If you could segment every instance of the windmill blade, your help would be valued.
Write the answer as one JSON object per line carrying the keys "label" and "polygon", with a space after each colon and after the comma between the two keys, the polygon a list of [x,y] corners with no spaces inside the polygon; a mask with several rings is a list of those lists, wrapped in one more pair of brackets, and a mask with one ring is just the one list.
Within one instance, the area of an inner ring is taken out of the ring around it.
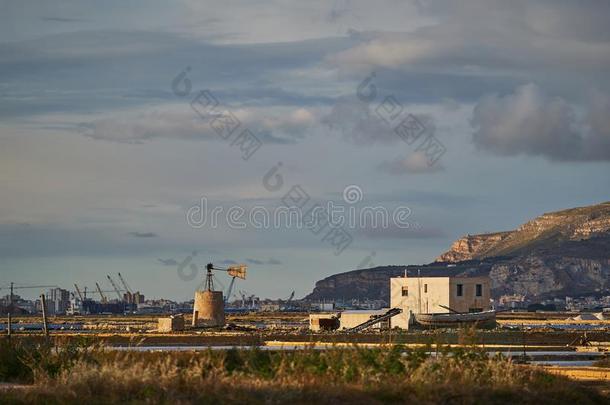
{"label": "windmill blade", "polygon": [[242,279],[246,279],[247,266],[244,264],[237,264],[239,265],[230,266],[227,270],[227,272],[230,276],[235,277]]}

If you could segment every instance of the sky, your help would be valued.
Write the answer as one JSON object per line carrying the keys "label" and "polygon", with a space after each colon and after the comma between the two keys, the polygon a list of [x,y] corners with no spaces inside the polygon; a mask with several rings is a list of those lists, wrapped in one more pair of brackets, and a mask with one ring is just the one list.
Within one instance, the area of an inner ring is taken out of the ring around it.
{"label": "sky", "polygon": [[[238,281],[235,290],[270,298],[307,295],[320,278],[357,268],[429,263],[462,235],[512,229],[544,212],[610,201],[610,1],[421,1],[155,1],[0,1],[0,296],[8,284],[94,287],[96,281],[109,290],[106,275],[120,272],[132,287],[152,298],[191,299],[204,274],[190,268],[212,262],[219,268],[242,262],[248,265],[248,279]],[[401,210],[403,219],[312,229],[278,221],[262,227],[253,211],[274,213],[290,205],[342,207],[344,214],[382,208],[390,216]],[[230,278],[220,272],[216,278],[226,287]],[[15,292],[29,297],[33,289]]]}

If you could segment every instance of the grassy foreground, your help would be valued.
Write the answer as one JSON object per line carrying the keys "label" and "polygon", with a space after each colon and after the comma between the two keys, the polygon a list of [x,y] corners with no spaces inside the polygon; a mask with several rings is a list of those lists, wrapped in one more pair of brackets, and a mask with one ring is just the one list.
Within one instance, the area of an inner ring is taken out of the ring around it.
{"label": "grassy foreground", "polygon": [[539,369],[520,366],[500,357],[491,359],[483,352],[475,350],[440,350],[438,357],[428,357],[424,350],[409,350],[399,346],[375,349],[347,349],[280,351],[265,351],[261,349],[190,352],[125,352],[109,351],[84,341],[52,345],[32,341],[15,343],[0,341],[0,381],[33,384],[27,388],[0,390],[0,403],[16,404],[27,403],[240,403],[408,403],[454,403],[458,404],[545,403],[608,404],[608,399],[563,377],[550,375]]}

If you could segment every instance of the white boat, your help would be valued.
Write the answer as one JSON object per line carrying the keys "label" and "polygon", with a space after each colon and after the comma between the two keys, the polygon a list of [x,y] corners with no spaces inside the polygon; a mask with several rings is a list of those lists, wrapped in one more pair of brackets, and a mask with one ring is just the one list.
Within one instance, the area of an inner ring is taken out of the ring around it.
{"label": "white boat", "polygon": [[495,326],[496,318],[496,311],[494,310],[468,313],[430,313],[414,314],[416,322],[423,326],[448,327],[456,327],[462,324],[475,324],[480,327],[489,326]]}

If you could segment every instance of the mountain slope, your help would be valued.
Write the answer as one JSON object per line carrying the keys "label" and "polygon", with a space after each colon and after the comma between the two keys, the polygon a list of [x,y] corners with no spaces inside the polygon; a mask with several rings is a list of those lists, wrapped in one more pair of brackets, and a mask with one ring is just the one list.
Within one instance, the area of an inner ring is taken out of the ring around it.
{"label": "mountain slope", "polygon": [[514,231],[464,236],[453,243],[450,250],[440,255],[436,260],[440,262],[455,262],[464,260],[481,259],[492,257],[505,256],[512,257],[543,250],[554,250],[558,252],[570,242],[582,241],[598,237],[604,237],[610,235],[610,202],[565,210],[544,214],[522,225]]}

